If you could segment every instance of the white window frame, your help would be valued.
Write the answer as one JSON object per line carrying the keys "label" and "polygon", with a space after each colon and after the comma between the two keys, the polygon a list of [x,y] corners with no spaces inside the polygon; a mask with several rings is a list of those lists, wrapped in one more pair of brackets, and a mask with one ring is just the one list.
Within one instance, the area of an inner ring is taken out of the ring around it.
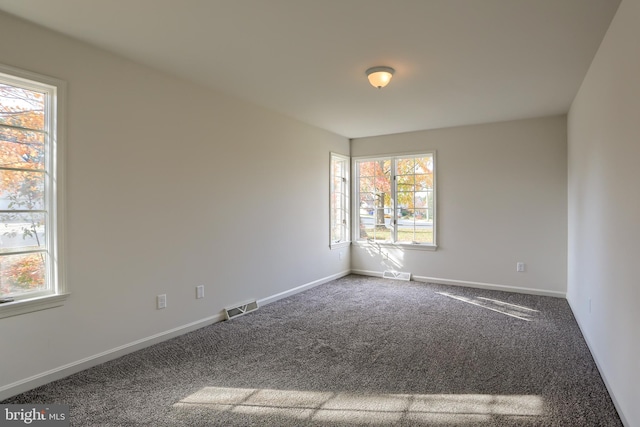
{"label": "white window frame", "polygon": [[[330,152],[330,187],[329,214],[330,222],[329,226],[330,248],[332,249],[349,246],[351,242],[350,237],[351,237],[350,226],[351,221],[350,210],[350,203],[349,199],[350,195],[350,157],[336,153]],[[343,221],[340,225],[335,223],[333,204],[335,188],[334,187],[336,179],[334,175],[334,162],[343,162],[345,167],[341,168],[344,172],[343,176],[337,177],[341,184],[340,194],[342,195],[339,201],[339,209],[344,211],[344,216]],[[335,240],[332,231],[336,226],[342,228],[342,234],[345,238],[341,240]]]}
{"label": "white window frame", "polygon": [[[437,169],[436,153],[434,149],[415,153],[401,153],[378,156],[364,156],[352,158],[352,168],[353,173],[352,188],[352,222],[354,225],[352,231],[352,244],[362,246],[371,245],[387,247],[395,247],[403,249],[433,251],[437,250],[437,185],[436,181]],[[396,225],[398,218],[396,206],[397,180],[397,160],[414,157],[421,157],[424,156],[431,156],[433,164],[433,187],[432,191],[433,195],[433,243],[419,243],[397,242],[397,229],[394,225],[391,235],[391,241],[383,241],[364,239],[360,239],[360,192],[359,183],[360,181],[358,163],[370,161],[390,161],[392,182],[391,189],[392,211],[391,223]]]}
{"label": "white window frame", "polygon": [[46,251],[48,255],[46,270],[47,290],[30,293],[22,296],[16,295],[13,302],[0,303],[0,319],[55,307],[63,305],[69,294],[65,276],[64,251],[64,235],[65,213],[64,190],[65,126],[66,82],[58,79],[0,64],[0,81],[6,84],[45,93],[47,100],[45,108],[45,158],[45,208],[47,212],[46,235]]}

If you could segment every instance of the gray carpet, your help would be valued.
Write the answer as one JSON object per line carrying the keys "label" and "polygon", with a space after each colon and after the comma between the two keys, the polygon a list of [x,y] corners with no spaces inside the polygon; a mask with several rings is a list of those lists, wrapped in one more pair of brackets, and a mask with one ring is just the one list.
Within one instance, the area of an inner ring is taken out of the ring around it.
{"label": "gray carpet", "polygon": [[561,299],[412,282],[395,281],[352,275],[260,308],[257,312],[198,330],[21,394],[2,403],[59,403],[71,405],[71,418],[73,426],[209,426],[393,425],[418,426],[622,426],[620,420],[566,301]]}

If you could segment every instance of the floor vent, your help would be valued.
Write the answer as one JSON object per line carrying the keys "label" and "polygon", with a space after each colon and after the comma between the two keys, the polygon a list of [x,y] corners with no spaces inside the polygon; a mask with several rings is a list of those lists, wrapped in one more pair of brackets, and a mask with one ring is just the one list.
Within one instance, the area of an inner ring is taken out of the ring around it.
{"label": "floor vent", "polygon": [[224,309],[225,320],[229,320],[243,315],[250,312],[254,311],[258,309],[258,304],[256,300],[248,302],[236,306],[230,307]]}
{"label": "floor vent", "polygon": [[383,278],[399,280],[409,281],[411,277],[411,273],[409,272],[400,272],[392,270],[385,270],[383,273]]}

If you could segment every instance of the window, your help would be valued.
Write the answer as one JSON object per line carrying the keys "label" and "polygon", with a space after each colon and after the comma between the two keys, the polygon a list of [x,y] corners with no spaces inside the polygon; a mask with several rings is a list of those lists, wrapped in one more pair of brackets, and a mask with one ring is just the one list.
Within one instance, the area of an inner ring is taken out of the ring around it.
{"label": "window", "polygon": [[436,248],[435,231],[435,153],[431,153],[378,158],[356,159],[354,163],[355,182],[354,189],[354,198],[357,202],[357,228],[355,240],[383,243],[410,245],[417,248]]}
{"label": "window", "polygon": [[349,211],[349,157],[331,153],[330,169],[330,247],[348,245],[350,236],[349,227],[350,220]]}
{"label": "window", "polygon": [[0,318],[61,305],[64,299],[64,283],[61,276],[60,224],[62,224],[62,179],[61,172],[62,146],[60,101],[64,90],[64,83],[50,78],[0,65],[0,302]]}

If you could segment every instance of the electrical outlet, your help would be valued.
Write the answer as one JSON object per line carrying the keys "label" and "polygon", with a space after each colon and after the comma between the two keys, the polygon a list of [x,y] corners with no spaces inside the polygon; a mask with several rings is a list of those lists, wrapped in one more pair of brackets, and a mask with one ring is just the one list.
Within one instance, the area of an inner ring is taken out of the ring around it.
{"label": "electrical outlet", "polygon": [[342,260],[343,258],[343,251],[339,251],[339,260]]}
{"label": "electrical outlet", "polygon": [[204,298],[204,286],[202,285],[200,285],[196,287],[196,299],[199,299]]}
{"label": "electrical outlet", "polygon": [[166,294],[162,294],[157,296],[157,309],[163,309],[167,307],[167,298]]}
{"label": "electrical outlet", "polygon": [[524,272],[525,270],[525,263],[523,262],[517,262],[517,266],[516,271],[519,272]]}

